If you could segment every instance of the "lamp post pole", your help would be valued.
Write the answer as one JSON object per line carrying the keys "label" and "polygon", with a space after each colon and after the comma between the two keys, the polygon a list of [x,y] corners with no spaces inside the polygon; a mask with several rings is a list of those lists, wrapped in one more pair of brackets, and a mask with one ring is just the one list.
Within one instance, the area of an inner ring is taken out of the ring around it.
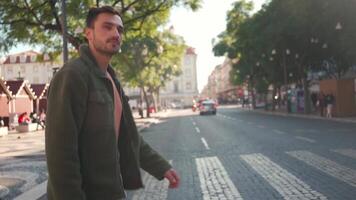
{"label": "lamp post pole", "polygon": [[67,27],[66,10],[66,0],[63,0],[61,1],[62,3],[61,7],[62,11],[62,29],[63,45],[63,63],[66,63],[68,60],[68,48],[67,33]]}

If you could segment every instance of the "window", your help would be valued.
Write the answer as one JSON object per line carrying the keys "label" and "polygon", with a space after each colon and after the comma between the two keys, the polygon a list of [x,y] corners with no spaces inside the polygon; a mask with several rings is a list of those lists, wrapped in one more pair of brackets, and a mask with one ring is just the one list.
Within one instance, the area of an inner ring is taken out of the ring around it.
{"label": "window", "polygon": [[184,63],[186,65],[191,65],[192,62],[191,61],[190,57],[186,57]]}
{"label": "window", "polygon": [[189,77],[187,78],[191,77],[191,71],[188,67],[187,69],[185,69],[184,73],[186,77]]}
{"label": "window", "polygon": [[26,61],[26,55],[20,55],[20,63],[25,63]]}
{"label": "window", "polygon": [[192,88],[192,86],[191,82],[186,82],[186,90],[191,90]]}
{"label": "window", "polygon": [[37,56],[36,55],[32,55],[31,58],[31,62],[36,62]]}
{"label": "window", "polygon": [[17,58],[17,56],[10,56],[10,63],[15,63]]}
{"label": "window", "polygon": [[8,66],[7,69],[7,73],[12,74],[13,72],[13,67],[12,66]]}

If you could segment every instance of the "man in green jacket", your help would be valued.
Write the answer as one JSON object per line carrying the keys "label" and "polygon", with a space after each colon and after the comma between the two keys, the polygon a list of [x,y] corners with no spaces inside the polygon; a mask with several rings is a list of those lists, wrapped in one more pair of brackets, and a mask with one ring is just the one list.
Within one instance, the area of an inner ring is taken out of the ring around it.
{"label": "man in green jacket", "polygon": [[80,57],[65,64],[61,70],[54,76],[49,89],[45,136],[46,136],[46,153],[49,176],[48,180],[47,195],[49,200],[116,200],[125,198],[124,189],[137,189],[143,187],[140,171],[141,168],[160,180],[166,178],[170,184],[170,188],[176,188],[179,184],[179,177],[168,162],[148,145],[138,133],[126,96],[112,68],[109,63],[113,55],[119,51],[122,39],[123,29],[123,23],[119,13],[111,7],[90,8],[86,21],[85,34],[89,45],[81,45],[80,50]]}

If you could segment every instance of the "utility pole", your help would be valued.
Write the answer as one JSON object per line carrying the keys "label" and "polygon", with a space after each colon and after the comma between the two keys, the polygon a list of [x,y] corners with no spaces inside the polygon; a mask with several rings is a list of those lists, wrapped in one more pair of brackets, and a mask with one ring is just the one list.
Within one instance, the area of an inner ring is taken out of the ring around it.
{"label": "utility pole", "polygon": [[61,5],[62,13],[62,28],[63,44],[63,63],[66,63],[68,60],[68,49],[67,32],[67,26],[66,9],[66,0],[62,0],[62,7]]}

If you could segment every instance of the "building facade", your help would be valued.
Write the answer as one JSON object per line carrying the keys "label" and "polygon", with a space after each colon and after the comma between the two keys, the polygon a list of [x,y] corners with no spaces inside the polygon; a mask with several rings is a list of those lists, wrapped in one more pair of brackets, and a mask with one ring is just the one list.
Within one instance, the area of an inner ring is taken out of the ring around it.
{"label": "building facade", "polygon": [[162,106],[169,107],[176,107],[180,108],[187,107],[191,107],[192,105],[193,99],[197,98],[199,94],[198,90],[197,75],[197,55],[194,48],[191,47],[187,48],[182,61],[182,67],[181,65],[182,74],[167,83],[165,87],[161,89],[160,96],[160,101]]}
{"label": "building facade", "polygon": [[0,69],[1,75],[5,80],[13,80],[22,79],[27,80],[31,84],[42,84],[49,83],[53,76],[53,69],[57,68],[62,65],[54,63],[47,54],[41,54],[35,51],[31,50],[20,53],[16,54],[8,55],[5,59],[0,65],[1,71]]}
{"label": "building facade", "polygon": [[230,81],[230,72],[232,68],[232,60],[228,58],[226,58],[222,64],[216,66],[208,78],[208,82],[206,86],[204,88],[201,93],[201,98],[208,98],[217,99],[219,102],[223,104],[228,103],[236,103],[237,100],[243,95],[243,91],[242,87],[232,85]]}
{"label": "building facade", "polygon": [[[196,64],[197,58],[194,48],[188,47],[183,57],[181,69],[182,73],[171,81],[167,82],[165,87],[160,90],[160,103],[163,107],[176,108],[181,108],[188,107],[192,106],[192,100],[198,96],[197,75],[197,68]],[[133,88],[125,87],[125,92],[130,98],[130,105],[133,107],[137,107],[141,102],[142,95],[139,88]]]}

